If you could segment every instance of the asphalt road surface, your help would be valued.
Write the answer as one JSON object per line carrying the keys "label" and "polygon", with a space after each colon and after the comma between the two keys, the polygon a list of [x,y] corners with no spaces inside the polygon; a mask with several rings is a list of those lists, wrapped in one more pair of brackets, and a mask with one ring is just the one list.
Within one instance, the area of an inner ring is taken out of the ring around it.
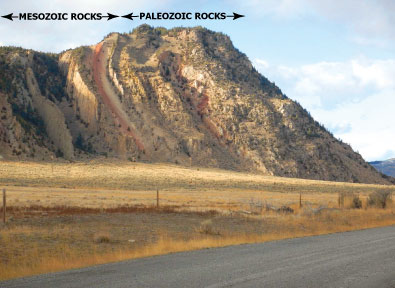
{"label": "asphalt road surface", "polygon": [[0,283],[0,287],[36,287],[42,288],[53,287],[57,288],[70,287],[93,288],[108,287],[112,288],[123,287],[213,287],[365,287],[395,287],[395,226],[366,230],[311,237],[270,242],[259,244],[243,245],[173,254],[108,264],[13,280]]}

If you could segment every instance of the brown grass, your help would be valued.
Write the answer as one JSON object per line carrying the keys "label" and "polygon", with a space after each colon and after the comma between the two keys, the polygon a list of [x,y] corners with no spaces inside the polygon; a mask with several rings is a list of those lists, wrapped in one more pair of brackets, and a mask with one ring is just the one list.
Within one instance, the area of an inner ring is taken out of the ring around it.
{"label": "brown grass", "polygon": [[[171,227],[163,227],[156,231],[156,238],[151,242],[128,241],[120,239],[113,230],[114,219],[109,217],[106,224],[102,218],[108,215],[104,212],[98,216],[102,220],[94,222],[95,230],[93,235],[84,238],[84,229],[92,229],[82,223],[78,228],[75,224],[65,225],[16,225],[0,230],[0,242],[1,248],[0,279],[5,279],[86,266],[123,260],[190,250],[248,243],[252,243],[354,230],[391,225],[395,225],[395,214],[393,209],[325,210],[314,213],[308,210],[302,209],[295,214],[287,215],[271,212],[265,212],[261,215],[235,216],[214,216],[210,213],[205,214],[183,213],[184,219],[196,217],[201,220],[193,225],[186,223],[186,227],[180,228],[192,228],[184,233],[174,233]],[[165,224],[173,218],[181,214],[155,211]],[[149,209],[145,210],[128,210],[134,215],[152,215],[153,210]],[[234,225],[235,221],[239,221],[243,225],[250,225],[255,231],[241,230]],[[72,214],[63,218],[75,217],[74,211],[69,209]],[[42,244],[54,242],[49,248]],[[127,214],[113,214],[121,217]],[[48,222],[54,217],[47,217]]]}
{"label": "brown grass", "polygon": [[[106,208],[77,207],[67,206],[55,206],[51,207],[45,206],[33,205],[31,206],[15,206],[7,207],[7,212],[17,217],[34,216],[75,215],[94,214],[107,213],[107,214],[116,213],[177,213],[177,206],[163,206],[158,208],[155,206],[136,206],[124,205],[116,207]],[[0,211],[1,213],[4,207],[0,207]],[[216,211],[212,211],[212,213],[216,213]]]}
{"label": "brown grass", "polygon": [[[394,186],[339,183],[274,177],[220,170],[157,164],[127,163],[60,163],[0,162],[0,186],[7,187],[8,225],[0,228],[0,279],[5,279],[154,255],[205,248],[266,241],[377,227],[395,224],[394,204],[390,202],[384,210],[367,206],[371,192],[388,193],[395,191]],[[351,209],[356,194],[362,202],[362,209]],[[343,207],[339,208],[338,193],[346,195]],[[161,208],[156,209],[156,191],[159,187]],[[302,196],[302,207],[298,207],[300,192]]]}
{"label": "brown grass", "polygon": [[343,191],[339,193],[338,200],[339,207],[345,208],[349,208],[358,209],[362,208],[362,201],[359,196],[359,195],[352,192],[350,193],[349,191],[348,193]]}

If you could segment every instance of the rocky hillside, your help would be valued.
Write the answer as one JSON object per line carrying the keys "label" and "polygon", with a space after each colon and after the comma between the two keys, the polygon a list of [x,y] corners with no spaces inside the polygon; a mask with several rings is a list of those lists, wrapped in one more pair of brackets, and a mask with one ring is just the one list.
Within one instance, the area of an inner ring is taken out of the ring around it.
{"label": "rocky hillside", "polygon": [[378,171],[386,175],[390,176],[395,177],[395,158],[394,158],[383,161],[377,161],[369,162],[369,164],[376,168]]}
{"label": "rocky hillside", "polygon": [[129,34],[112,33],[96,45],[69,50],[57,55],[14,48],[0,47],[0,153],[4,158],[45,160],[60,157],[70,160],[93,157],[118,157],[134,161],[165,162],[240,170],[260,171],[270,175],[340,181],[375,183],[389,183],[382,176],[347,145],[337,140],[317,122],[297,103],[286,97],[280,89],[256,71],[246,56],[235,48],[228,36],[201,28],[177,28],[169,30],[142,25]]}

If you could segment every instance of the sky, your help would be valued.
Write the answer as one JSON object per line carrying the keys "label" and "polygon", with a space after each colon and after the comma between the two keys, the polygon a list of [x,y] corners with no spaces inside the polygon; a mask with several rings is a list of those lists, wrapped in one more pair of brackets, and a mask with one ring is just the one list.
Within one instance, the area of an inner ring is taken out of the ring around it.
{"label": "sky", "polygon": [[58,52],[83,45],[90,45],[101,41],[109,32],[129,32],[136,26],[146,23],[153,26],[162,26],[168,28],[182,26],[186,27],[200,25],[215,31],[222,32],[230,36],[235,47],[246,54],[258,71],[278,86],[290,98],[297,101],[309,111],[315,119],[321,123],[338,138],[349,144],[368,161],[383,160],[395,157],[395,28],[395,1],[391,0],[226,0],[219,1],[199,0],[192,1],[166,0],[137,1],[133,0],[40,0],[30,1],[16,0],[10,1],[0,0],[0,15],[24,12],[108,12],[118,15],[124,15],[133,12],[224,12],[230,13],[235,12],[247,16],[236,20],[176,21],[144,21],[119,18],[108,21],[25,21],[0,19],[0,45],[10,45],[50,52]]}

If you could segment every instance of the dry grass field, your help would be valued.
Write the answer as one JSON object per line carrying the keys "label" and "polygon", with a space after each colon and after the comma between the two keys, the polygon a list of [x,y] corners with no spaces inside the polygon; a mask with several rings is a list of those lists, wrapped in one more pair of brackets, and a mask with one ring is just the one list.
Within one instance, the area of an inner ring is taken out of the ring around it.
{"label": "dry grass field", "polygon": [[[139,257],[203,248],[304,236],[389,225],[395,225],[395,207],[389,200],[385,210],[368,204],[369,195],[374,192],[394,192],[394,186],[339,183],[275,177],[221,170],[160,164],[148,164],[125,162],[98,161],[83,163],[50,163],[10,162],[2,161],[0,165],[0,188],[7,189],[7,224],[0,227],[0,279],[4,279]],[[339,193],[357,195],[361,201],[362,209],[350,209],[353,198],[340,208],[338,202]],[[160,208],[156,208],[156,192],[159,188]],[[302,208],[298,205],[301,196]]]}

